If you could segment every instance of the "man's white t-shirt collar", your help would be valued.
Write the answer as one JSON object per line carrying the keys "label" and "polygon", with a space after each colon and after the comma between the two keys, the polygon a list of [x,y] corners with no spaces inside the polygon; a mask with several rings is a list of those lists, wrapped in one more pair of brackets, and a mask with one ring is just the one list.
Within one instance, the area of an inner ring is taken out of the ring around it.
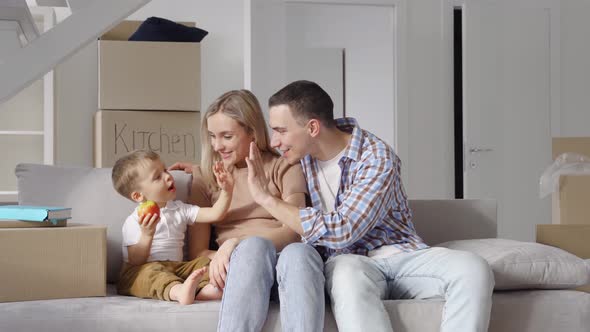
{"label": "man's white t-shirt collar", "polygon": [[322,210],[325,212],[331,212],[335,211],[335,204],[340,184],[341,174],[341,169],[339,165],[340,159],[345,155],[346,147],[336,155],[336,156],[329,160],[325,161],[316,160],[318,167],[318,180],[320,197],[322,205]]}

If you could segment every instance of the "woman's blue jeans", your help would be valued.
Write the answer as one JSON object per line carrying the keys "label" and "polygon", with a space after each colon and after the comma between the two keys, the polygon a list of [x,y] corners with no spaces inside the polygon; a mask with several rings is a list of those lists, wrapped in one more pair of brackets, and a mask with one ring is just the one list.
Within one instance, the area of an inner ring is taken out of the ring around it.
{"label": "woman's blue jeans", "polygon": [[324,326],[325,298],[324,288],[325,280],[323,271],[324,264],[319,254],[312,246],[301,243],[293,243],[287,246],[277,255],[274,245],[268,240],[257,237],[252,237],[241,241],[232,254],[222,301],[218,327],[218,331],[228,332],[247,331],[257,332],[261,331],[266,319],[273,286],[278,287],[282,331],[322,331]]}

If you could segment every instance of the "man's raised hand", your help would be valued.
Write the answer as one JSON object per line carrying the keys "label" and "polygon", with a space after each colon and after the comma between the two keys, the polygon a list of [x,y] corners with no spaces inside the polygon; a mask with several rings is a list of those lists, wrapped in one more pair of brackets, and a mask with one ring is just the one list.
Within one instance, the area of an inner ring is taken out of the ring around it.
{"label": "man's raised hand", "polygon": [[248,180],[249,190],[253,198],[258,204],[263,205],[262,202],[268,198],[272,197],[268,189],[269,180],[265,173],[261,154],[258,148],[254,142],[250,142],[250,148],[249,157],[246,158],[246,162],[248,167]]}

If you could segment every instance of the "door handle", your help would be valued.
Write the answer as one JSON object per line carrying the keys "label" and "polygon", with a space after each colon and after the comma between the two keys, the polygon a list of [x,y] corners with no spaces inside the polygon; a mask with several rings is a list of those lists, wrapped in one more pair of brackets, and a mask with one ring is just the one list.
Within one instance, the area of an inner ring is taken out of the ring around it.
{"label": "door handle", "polygon": [[492,148],[471,148],[470,147],[469,152],[473,154],[473,153],[488,152],[494,151],[493,150]]}

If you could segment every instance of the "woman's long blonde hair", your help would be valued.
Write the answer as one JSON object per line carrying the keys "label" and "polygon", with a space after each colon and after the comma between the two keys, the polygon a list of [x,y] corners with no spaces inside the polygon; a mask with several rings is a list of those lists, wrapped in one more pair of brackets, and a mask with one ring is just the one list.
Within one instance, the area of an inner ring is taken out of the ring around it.
{"label": "woman's long blonde hair", "polygon": [[271,153],[280,156],[278,152],[271,147],[267,127],[259,102],[253,93],[248,90],[233,90],[225,93],[215,100],[208,108],[202,120],[201,129],[201,143],[202,147],[201,168],[204,180],[208,187],[214,189],[218,188],[214,176],[212,169],[215,162],[221,160],[219,154],[214,151],[210,141],[208,129],[208,119],[213,115],[220,112],[236,121],[245,129],[247,133],[253,135],[254,141],[261,152]]}

